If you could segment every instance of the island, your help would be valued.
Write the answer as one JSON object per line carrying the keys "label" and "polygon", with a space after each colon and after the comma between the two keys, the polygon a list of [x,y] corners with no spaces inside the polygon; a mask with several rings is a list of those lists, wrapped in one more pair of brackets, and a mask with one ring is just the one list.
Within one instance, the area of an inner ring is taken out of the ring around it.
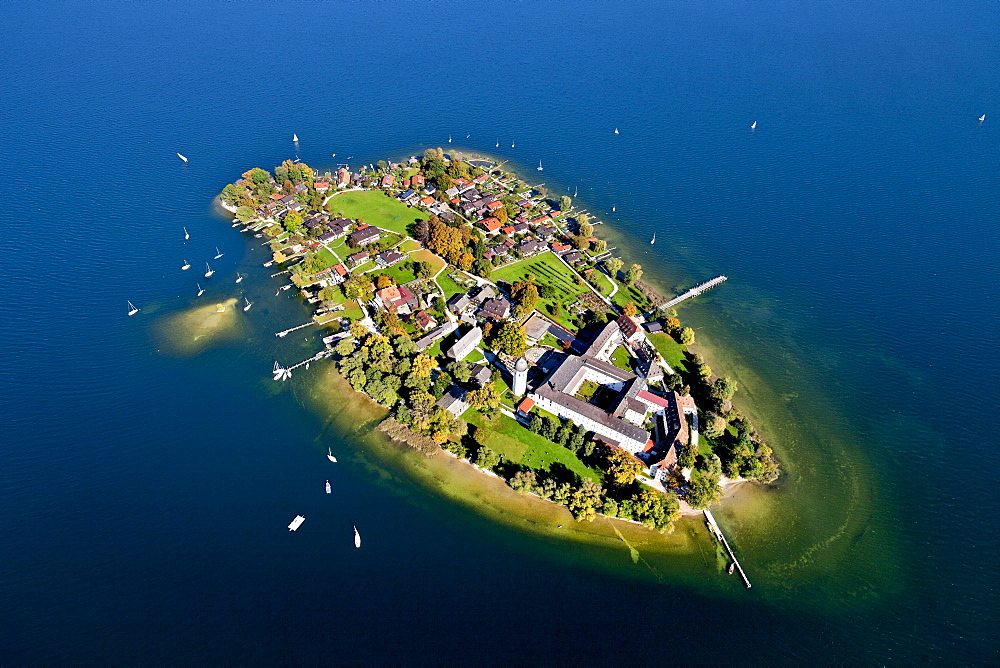
{"label": "island", "polygon": [[[354,171],[347,165],[323,172],[298,161],[286,161],[271,172],[255,167],[224,188],[219,199],[243,231],[269,241],[276,276],[286,276],[314,308],[313,322],[328,329],[323,357],[330,357],[351,387],[387,409],[379,428],[392,439],[426,453],[443,450],[503,480],[515,490],[566,506],[577,521],[592,521],[599,514],[669,531],[681,513],[697,513],[720,500],[725,486],[743,482],[771,484],[780,472],[773,452],[734,401],[737,382],[715,374],[700,355],[689,350],[696,332],[680,323],[673,305],[642,280],[642,266],[625,262],[594,231],[600,222],[576,207],[568,194],[551,198],[544,185],[531,185],[490,158],[449,153],[437,148],[397,163],[384,161]],[[721,277],[689,292],[693,296],[725,279]],[[275,365],[276,381],[292,373]]]}

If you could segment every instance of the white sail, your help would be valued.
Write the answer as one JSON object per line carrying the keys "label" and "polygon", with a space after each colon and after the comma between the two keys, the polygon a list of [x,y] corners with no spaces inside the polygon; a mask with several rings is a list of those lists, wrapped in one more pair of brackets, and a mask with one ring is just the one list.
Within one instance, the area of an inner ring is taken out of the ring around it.
{"label": "white sail", "polygon": [[129,307],[128,316],[131,316],[136,314],[139,310],[138,308],[133,305],[129,300],[128,303],[127,301]]}
{"label": "white sail", "polygon": [[297,134],[293,133],[293,138],[292,136],[293,142],[297,142],[299,141],[299,137],[298,139]]}
{"label": "white sail", "polygon": [[448,142],[448,143],[452,143],[452,139],[451,135],[449,135]]}
{"label": "white sail", "polygon": [[751,127],[751,130],[755,130],[757,125],[757,123],[755,120],[750,127]]}
{"label": "white sail", "polygon": [[619,129],[616,127],[613,133],[617,135],[621,133],[619,133]]}
{"label": "white sail", "polygon": [[181,228],[184,230],[184,236],[185,240],[188,240],[189,238],[189,234],[185,227]]}
{"label": "white sail", "polygon": [[183,155],[179,153],[175,154],[184,162],[186,163],[188,162],[188,158],[187,158]]}
{"label": "white sail", "polygon": [[654,234],[651,239],[650,244],[655,244],[656,235],[654,231]]}
{"label": "white sail", "polygon": [[246,297],[244,298],[246,304],[243,310],[247,311],[252,307],[252,303],[250,303]]}
{"label": "white sail", "polygon": [[184,260],[182,265],[181,270],[186,270],[190,269],[190,263],[189,263],[185,260]]}
{"label": "white sail", "polygon": [[206,278],[211,277],[215,272],[211,269],[210,265],[206,262],[206,267],[207,269],[205,275]]}
{"label": "white sail", "polygon": [[986,117],[986,115],[984,114],[978,118],[979,122],[984,122]]}
{"label": "white sail", "polygon": [[539,164],[538,168],[537,166],[537,171],[543,171],[542,161],[540,159]]}
{"label": "white sail", "polygon": [[237,271],[237,277],[236,282],[237,284],[241,283],[244,277],[242,277]]}
{"label": "white sail", "polygon": [[354,532],[355,536],[354,541],[356,549],[361,547],[361,537],[355,525],[354,527]]}
{"label": "white sail", "polygon": [[496,145],[496,147],[499,147],[499,140],[497,140]]}
{"label": "white sail", "polygon": [[515,146],[515,144],[512,140],[511,148],[514,148]]}

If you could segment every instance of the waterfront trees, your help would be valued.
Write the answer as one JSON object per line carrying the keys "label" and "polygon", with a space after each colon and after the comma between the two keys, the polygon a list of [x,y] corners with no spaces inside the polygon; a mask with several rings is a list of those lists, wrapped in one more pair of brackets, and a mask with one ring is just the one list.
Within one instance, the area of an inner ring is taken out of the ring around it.
{"label": "waterfront trees", "polygon": [[622,259],[616,257],[612,257],[605,261],[605,265],[611,277],[617,279],[619,273],[622,268],[624,263]]}
{"label": "waterfront trees", "polygon": [[641,277],[643,272],[640,264],[632,264],[626,272],[625,283],[630,286],[635,284]]}
{"label": "waterfront trees", "polygon": [[695,334],[694,330],[690,327],[683,327],[679,332],[678,338],[680,343],[685,345],[689,345],[694,343],[695,339]]}

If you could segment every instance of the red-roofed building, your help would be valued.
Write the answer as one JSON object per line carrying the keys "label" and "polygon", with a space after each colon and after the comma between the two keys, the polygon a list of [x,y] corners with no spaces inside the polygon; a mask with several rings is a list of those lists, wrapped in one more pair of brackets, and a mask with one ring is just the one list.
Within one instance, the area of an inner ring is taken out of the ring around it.
{"label": "red-roofed building", "polygon": [[469,183],[470,182],[466,179],[462,178],[457,178],[459,179],[454,179],[452,182],[453,186],[460,187],[461,187]]}
{"label": "red-roofed building", "polygon": [[567,244],[560,242],[556,242],[551,245],[551,248],[554,252],[559,253],[570,250],[571,246]]}
{"label": "red-roofed building", "polygon": [[420,174],[416,174],[410,180],[413,187],[423,186],[425,182],[424,176]]}
{"label": "red-roofed building", "polygon": [[437,321],[425,311],[421,310],[414,314],[414,320],[421,330],[426,331],[436,326],[437,325]]}
{"label": "red-roofed building", "polygon": [[486,206],[487,209],[492,212],[504,207],[504,204],[498,200],[494,200],[496,201],[489,202]]}
{"label": "red-roofed building", "polygon": [[402,182],[402,186],[405,187],[409,187],[411,184],[411,179],[409,178],[404,178]]}
{"label": "red-roofed building", "polygon": [[394,308],[398,312],[403,314],[408,313],[417,306],[417,300],[413,293],[409,289],[404,286],[390,286],[376,292],[376,296],[382,303],[385,308]]}
{"label": "red-roofed building", "polygon": [[382,177],[381,184],[384,187],[388,187],[394,185],[395,178],[393,174],[387,174]]}
{"label": "red-roofed building", "polygon": [[527,397],[518,405],[517,410],[518,412],[526,417],[535,405],[535,401],[531,397]]}
{"label": "red-roofed building", "polygon": [[269,196],[269,197],[272,201],[276,201],[280,200],[285,196],[281,193],[274,193]]}
{"label": "red-roofed building", "polygon": [[529,224],[535,226],[542,225],[551,222],[551,218],[547,215],[543,215],[533,220],[529,221]]}
{"label": "red-roofed building", "polygon": [[641,337],[642,335],[641,330],[635,319],[625,315],[621,315],[616,321],[621,331],[623,339],[627,342],[632,342]]}
{"label": "red-roofed building", "polygon": [[477,223],[482,226],[487,233],[494,234],[501,228],[502,224],[496,217],[488,217]]}
{"label": "red-roofed building", "polygon": [[325,192],[329,190],[330,186],[330,181],[314,181],[314,187],[317,192]]}
{"label": "red-roofed building", "polygon": [[473,181],[478,184],[482,184],[486,182],[489,178],[489,174],[484,172],[484,173],[476,177]]}
{"label": "red-roofed building", "polygon": [[434,197],[426,196],[424,198],[420,199],[420,204],[424,205],[425,206],[429,206],[435,203]]}
{"label": "red-roofed building", "polygon": [[344,188],[350,185],[351,179],[350,172],[345,168],[342,167],[337,170],[337,184],[339,188]]}

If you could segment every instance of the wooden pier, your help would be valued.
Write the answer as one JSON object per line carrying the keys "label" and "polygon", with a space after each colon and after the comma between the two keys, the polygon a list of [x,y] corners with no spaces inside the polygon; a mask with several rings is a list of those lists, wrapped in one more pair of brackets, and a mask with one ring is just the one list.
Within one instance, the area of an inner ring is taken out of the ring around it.
{"label": "wooden pier", "polygon": [[752,586],[734,553],[727,541],[714,517],[710,511],[706,509],[703,512],[709,527],[713,533],[718,539],[723,546],[748,589]]}
{"label": "wooden pier", "polygon": [[301,367],[306,366],[310,363],[323,359],[332,355],[334,351],[328,348],[320,351],[311,357],[296,364],[289,367],[282,367],[276,363],[274,374],[274,380],[278,381],[286,380],[291,377],[291,372]]}
{"label": "wooden pier", "polygon": [[687,299],[700,295],[705,292],[728,280],[727,276],[722,275],[714,278],[698,285],[679,296],[666,302],[658,307],[660,309],[666,309],[682,302]]}
{"label": "wooden pier", "polygon": [[300,325],[280,332],[275,333],[275,336],[281,338],[292,332],[311,326],[316,325],[315,321],[311,321]]}

